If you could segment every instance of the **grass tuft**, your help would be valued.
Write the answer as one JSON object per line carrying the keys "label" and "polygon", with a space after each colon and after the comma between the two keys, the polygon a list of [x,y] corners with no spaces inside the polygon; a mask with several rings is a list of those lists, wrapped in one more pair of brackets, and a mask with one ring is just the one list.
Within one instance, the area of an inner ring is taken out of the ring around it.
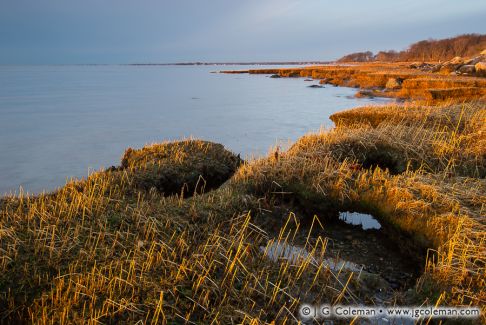
{"label": "grass tuft", "polygon": [[[370,300],[370,288],[381,288],[380,279],[341,268],[336,270],[321,262],[327,251],[328,239],[312,231],[312,227],[326,226],[326,219],[343,210],[372,212],[404,250],[427,252],[421,276],[408,303],[485,306],[485,205],[484,104],[478,103],[437,107],[403,106],[367,107],[333,115],[338,127],[330,131],[307,135],[296,142],[289,150],[240,165],[240,160],[220,145],[194,140],[155,145],[125,152],[121,167],[95,173],[84,180],[72,181],[53,193],[30,196],[22,194],[4,197],[0,202],[0,322],[30,322],[38,324],[154,323],[292,323],[297,321],[297,308],[301,302],[355,304]],[[304,209],[315,216],[303,249],[293,258],[267,258],[274,244],[291,245],[302,230],[299,220],[291,212],[281,227],[270,233],[257,220],[269,218],[280,203],[298,210]],[[202,177],[207,186],[199,186]]]}

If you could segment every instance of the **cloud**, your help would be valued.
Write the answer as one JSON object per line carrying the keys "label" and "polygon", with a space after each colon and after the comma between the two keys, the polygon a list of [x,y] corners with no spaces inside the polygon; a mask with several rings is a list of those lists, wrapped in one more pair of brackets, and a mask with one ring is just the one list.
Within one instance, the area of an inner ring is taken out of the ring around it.
{"label": "cloud", "polygon": [[139,2],[124,0],[88,0],[81,2],[69,2],[62,0],[47,0],[40,2],[18,0],[10,2],[6,1],[0,3],[0,63],[110,63],[160,61],[221,60],[271,60],[332,59],[353,50],[403,48],[411,42],[430,37],[444,37],[466,32],[486,32],[486,24],[482,18],[486,15],[486,2],[482,0],[469,0],[467,4],[440,0],[398,0],[394,1],[376,0],[364,1],[338,0],[257,0],[235,1],[220,0],[204,1],[191,0],[169,1],[146,0]]}

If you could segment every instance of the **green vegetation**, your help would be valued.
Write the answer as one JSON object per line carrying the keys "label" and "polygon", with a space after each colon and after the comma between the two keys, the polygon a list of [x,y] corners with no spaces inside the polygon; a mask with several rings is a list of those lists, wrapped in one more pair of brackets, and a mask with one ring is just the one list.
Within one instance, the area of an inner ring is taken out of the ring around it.
{"label": "green vegetation", "polygon": [[[240,165],[239,159],[217,144],[193,140],[150,146],[139,150],[127,150],[120,167],[95,173],[84,180],[70,182],[55,192],[32,197],[22,195],[5,197],[0,202],[0,319],[5,322],[26,321],[42,324],[94,323],[207,323],[222,324],[295,323],[300,302],[360,303],[372,301],[370,290],[379,287],[379,280],[344,269],[334,270],[319,261],[326,255],[327,239],[317,231],[335,212],[347,210],[371,212],[400,239],[403,250],[428,252],[421,266],[424,271],[410,294],[400,294],[387,304],[435,304],[484,306],[485,288],[485,194],[485,103],[477,102],[436,107],[413,105],[393,105],[361,108],[333,115],[337,127],[330,131],[307,135],[296,142],[289,150]],[[271,242],[292,244],[304,227],[291,212],[279,228],[272,231],[260,224],[261,220],[280,217],[275,211],[284,205],[296,210],[306,210],[312,218],[304,247],[310,253],[294,260],[282,259],[273,261],[265,257]]]}

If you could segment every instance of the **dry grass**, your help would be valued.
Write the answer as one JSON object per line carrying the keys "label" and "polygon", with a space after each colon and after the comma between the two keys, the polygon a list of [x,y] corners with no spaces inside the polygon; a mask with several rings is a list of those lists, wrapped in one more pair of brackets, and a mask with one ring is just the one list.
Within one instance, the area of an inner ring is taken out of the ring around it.
{"label": "dry grass", "polygon": [[[208,147],[220,149],[218,145],[199,142],[182,142],[175,145],[154,146],[138,151],[129,151],[124,158],[124,169],[93,174],[87,180],[71,182],[56,192],[35,197],[20,196],[4,198],[0,203],[0,321],[7,322],[27,321],[40,324],[95,323],[200,323],[249,323],[275,319],[289,323],[295,320],[295,311],[302,298],[315,301],[355,302],[359,294],[359,288],[352,292],[356,276],[345,271],[337,273],[313,262],[326,251],[326,241],[322,237],[307,246],[311,255],[295,261],[282,260],[278,262],[270,262],[260,251],[271,237],[252,222],[250,210],[261,211],[257,197],[236,190],[238,186],[226,185],[216,191],[186,199],[180,195],[165,197],[157,190],[139,190],[135,166],[166,158],[166,153],[175,149],[179,158],[189,151],[192,157],[202,157]],[[288,223],[274,240],[290,244],[299,226],[290,215]],[[306,294],[301,293],[301,288],[306,288]],[[159,173],[165,168],[161,163]]]}
{"label": "dry grass", "polygon": [[[429,108],[433,123],[424,115],[418,126],[411,126],[419,117],[414,107],[409,107],[397,117],[392,113],[403,108],[398,106],[357,109],[335,115],[335,119],[347,118],[348,123],[330,131],[303,137],[287,152],[280,155],[278,160],[269,158],[258,161],[239,170],[235,179],[248,183],[255,192],[268,196],[274,193],[284,193],[299,203],[315,211],[347,210],[351,208],[358,211],[374,213],[383,223],[393,225],[402,233],[408,234],[412,240],[400,244],[407,247],[411,243],[430,250],[425,273],[416,288],[429,303],[484,306],[486,302],[485,253],[486,225],[485,210],[486,206],[485,155],[484,115],[486,111],[484,104],[478,103],[452,107]],[[391,151],[390,157],[399,156],[404,165],[413,161],[429,166],[427,173],[423,168],[416,171],[409,170],[395,176],[379,168],[366,169],[357,164],[378,153],[382,155]],[[450,123],[456,112],[462,112],[462,128],[450,129]],[[470,177],[458,177],[451,173],[453,164]],[[361,124],[370,120],[374,127]],[[353,117],[360,123],[349,124]],[[441,114],[450,114],[451,119],[444,118]],[[382,113],[375,119],[374,110]],[[481,171],[482,178],[478,178],[477,171]]]}
{"label": "dry grass", "polygon": [[388,167],[392,173],[404,172],[407,168],[417,169],[422,167],[428,171],[436,172],[441,171],[448,172],[450,177],[456,175],[485,178],[486,174],[486,110],[483,102],[478,102],[473,104],[453,104],[438,106],[425,106],[416,104],[364,107],[334,114],[330,117],[340,127],[328,133],[325,137],[319,136],[310,136],[316,139],[308,141],[318,142],[337,159],[355,159],[364,166],[380,165],[383,169]]}
{"label": "dry grass", "polygon": [[[418,106],[370,108],[334,115],[341,122],[336,129],[303,137],[286,152],[242,165],[230,181],[214,191],[186,198],[182,195],[167,196],[164,178],[175,170],[182,183],[198,181],[201,173],[211,169],[208,178],[221,168],[231,170],[239,161],[220,146],[205,142],[189,141],[126,151],[121,168],[93,174],[87,180],[70,182],[54,193],[30,197],[21,195],[0,200],[0,319],[6,322],[23,321],[41,324],[61,323],[212,323],[217,324],[295,323],[296,307],[302,302],[358,303],[368,300],[359,275],[342,269],[337,271],[317,262],[326,254],[327,239],[318,236],[304,246],[311,253],[292,260],[282,259],[274,262],[264,257],[272,242],[291,243],[301,228],[298,221],[291,213],[283,227],[274,234],[265,232],[253,220],[256,215],[264,216],[273,203],[287,200],[316,214],[326,216],[326,212],[352,209],[372,213],[382,222],[395,230],[404,249],[430,249],[423,274],[417,284],[413,303],[484,306],[486,302],[485,280],[486,182],[476,173],[484,169],[484,104],[476,103],[462,106],[426,107],[421,117]],[[380,168],[362,166],[370,154],[389,151],[406,170],[395,175]],[[312,224],[317,228],[323,220],[314,219]],[[224,170],[220,175],[231,176]]]}
{"label": "dry grass", "polygon": [[[239,71],[221,71],[225,73],[275,74],[284,77],[302,77],[320,79],[322,83],[340,86],[354,87],[370,91],[369,93],[376,96],[429,101],[435,103],[452,100],[458,101],[480,99],[486,97],[486,79],[478,77],[469,77],[453,75],[444,75],[437,73],[420,71],[409,67],[409,63],[403,62],[388,63],[384,62],[369,62],[344,65],[311,66],[292,68],[258,69]],[[399,79],[403,82],[397,90],[385,89],[387,82],[392,78]],[[359,96],[369,92],[363,92]]]}
{"label": "dry grass", "polygon": [[129,148],[123,155],[120,170],[126,170],[133,175],[133,186],[142,189],[149,190],[153,188],[166,195],[180,193],[182,187],[190,196],[194,192],[203,192],[219,186],[231,177],[242,161],[239,157],[224,149],[223,145],[199,140],[186,140],[160,144],[155,144],[136,150]]}
{"label": "dry grass", "polygon": [[422,126],[430,128],[444,127],[451,131],[458,128],[462,133],[466,127],[472,128],[469,132],[473,132],[480,129],[481,125],[485,125],[480,121],[486,119],[484,111],[484,104],[478,102],[473,104],[469,103],[462,104],[444,103],[432,106],[413,102],[401,105],[365,106],[347,110],[332,114],[329,118],[336,124],[342,126],[351,126],[357,123],[369,124],[373,127],[376,127],[383,122],[391,122],[394,124],[405,124],[411,126]]}

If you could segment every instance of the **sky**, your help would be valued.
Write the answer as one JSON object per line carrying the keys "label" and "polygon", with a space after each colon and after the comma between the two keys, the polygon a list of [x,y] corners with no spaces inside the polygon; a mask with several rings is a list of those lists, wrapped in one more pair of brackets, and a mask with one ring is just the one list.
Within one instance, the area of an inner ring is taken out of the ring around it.
{"label": "sky", "polygon": [[201,61],[209,62],[334,60],[346,54],[357,51],[402,50],[412,43],[424,39],[450,37],[465,33],[486,33],[486,0],[366,0],[239,0],[131,0],[0,0],[0,64],[60,64],[149,63]]}

